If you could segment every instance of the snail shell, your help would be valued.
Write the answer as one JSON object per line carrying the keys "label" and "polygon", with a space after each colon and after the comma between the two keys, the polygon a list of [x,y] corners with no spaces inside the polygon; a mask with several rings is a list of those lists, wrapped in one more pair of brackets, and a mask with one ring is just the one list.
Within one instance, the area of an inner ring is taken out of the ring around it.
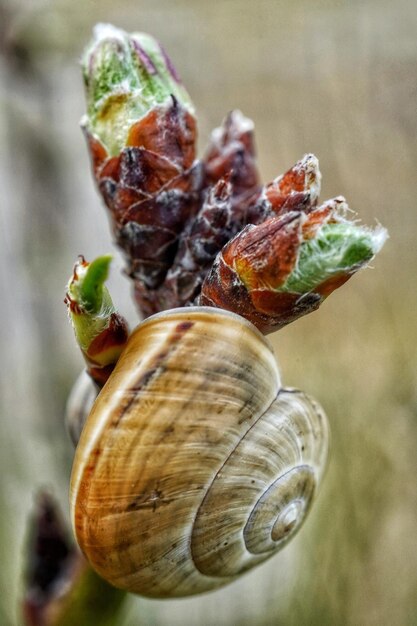
{"label": "snail shell", "polygon": [[115,586],[146,596],[171,597],[195,594],[222,586],[275,553],[295,534],[307,514],[325,466],[328,440],[327,419],[318,404],[302,392],[282,388],[274,355],[267,341],[252,324],[235,314],[210,308],[200,307],[167,311],[147,319],[133,332],[116,368],[94,404],[76,450],[71,485],[71,506],[74,529],[81,549],[97,572]]}

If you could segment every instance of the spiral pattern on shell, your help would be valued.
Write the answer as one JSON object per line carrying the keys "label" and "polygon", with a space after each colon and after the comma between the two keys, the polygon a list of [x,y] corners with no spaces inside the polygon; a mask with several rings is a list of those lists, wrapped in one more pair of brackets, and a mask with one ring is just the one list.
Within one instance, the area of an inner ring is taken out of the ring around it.
{"label": "spiral pattern on shell", "polygon": [[111,377],[97,398],[80,439],[74,463],[71,488],[71,505],[74,528],[80,547],[96,571],[114,585],[142,595],[157,597],[171,597],[195,594],[227,584],[243,572],[273,555],[299,529],[311,504],[325,466],[328,441],[327,420],[316,402],[302,392],[282,388],[274,355],[266,340],[252,324],[235,314],[209,308],[174,309],[149,318],[134,331]]}

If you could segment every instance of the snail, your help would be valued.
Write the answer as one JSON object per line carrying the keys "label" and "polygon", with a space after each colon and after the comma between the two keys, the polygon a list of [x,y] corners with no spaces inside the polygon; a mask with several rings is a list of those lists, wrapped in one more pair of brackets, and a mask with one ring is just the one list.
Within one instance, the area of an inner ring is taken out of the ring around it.
{"label": "snail", "polygon": [[111,376],[99,394],[88,417],[77,446],[72,473],[70,501],[73,526],[78,543],[94,569],[114,586],[145,596],[166,598],[192,595],[220,587],[276,553],[299,530],[311,506],[325,468],[328,444],[328,425],[323,409],[311,398],[298,390],[282,388],[274,353],[264,336],[247,320],[232,312],[206,307],[172,309],[149,317],[132,332]]}

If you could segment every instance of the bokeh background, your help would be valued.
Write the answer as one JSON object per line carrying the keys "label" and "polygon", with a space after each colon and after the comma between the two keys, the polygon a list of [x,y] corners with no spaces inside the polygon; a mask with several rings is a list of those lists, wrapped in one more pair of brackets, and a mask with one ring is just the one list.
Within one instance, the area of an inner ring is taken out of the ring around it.
{"label": "bokeh background", "polygon": [[260,167],[265,180],[273,178],[310,150],[319,156],[323,176],[322,199],[343,193],[368,225],[378,220],[388,228],[391,237],[372,268],[356,276],[316,312],[272,337],[286,384],[302,387],[319,398],[330,418],[332,433],[331,457],[323,490],[302,532],[282,553],[226,589],[189,600],[161,602],[132,598],[123,625],[352,625],[405,626],[417,624],[417,282],[417,217],[416,194],[417,124],[417,5],[414,0],[286,0],[151,0],[0,0],[1,82],[0,117],[0,281],[1,340],[0,573],[0,623],[5,626],[19,626],[26,525],[36,491],[45,484],[57,496],[66,515],[72,448],[63,426],[64,401],[81,365],[63,305],[65,283],[78,253],[89,257],[112,250],[116,256],[110,282],[115,301],[133,324],[136,318],[125,277],[121,277],[122,262],[111,243],[104,211],[91,179],[85,144],[78,125],[84,106],[78,59],[96,21],[109,21],[124,29],[149,31],[161,39],[172,57],[198,108],[201,148],[227,111],[236,107],[255,120]]}

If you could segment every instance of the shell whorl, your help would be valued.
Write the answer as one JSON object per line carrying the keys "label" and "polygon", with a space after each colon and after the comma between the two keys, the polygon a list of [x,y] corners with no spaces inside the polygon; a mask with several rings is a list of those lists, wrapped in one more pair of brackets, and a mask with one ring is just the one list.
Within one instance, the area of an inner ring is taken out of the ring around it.
{"label": "shell whorl", "polygon": [[327,450],[327,422],[322,410],[313,400],[301,392],[283,389],[273,352],[263,336],[248,322],[239,316],[218,310],[201,307],[173,310],[149,318],[135,330],[112,375],[95,402],[76,451],[71,484],[71,507],[75,532],[81,548],[98,573],[115,585],[143,595],[162,597],[190,595],[218,587],[231,581],[242,572],[271,556],[298,530],[308,510],[324,469]]}

